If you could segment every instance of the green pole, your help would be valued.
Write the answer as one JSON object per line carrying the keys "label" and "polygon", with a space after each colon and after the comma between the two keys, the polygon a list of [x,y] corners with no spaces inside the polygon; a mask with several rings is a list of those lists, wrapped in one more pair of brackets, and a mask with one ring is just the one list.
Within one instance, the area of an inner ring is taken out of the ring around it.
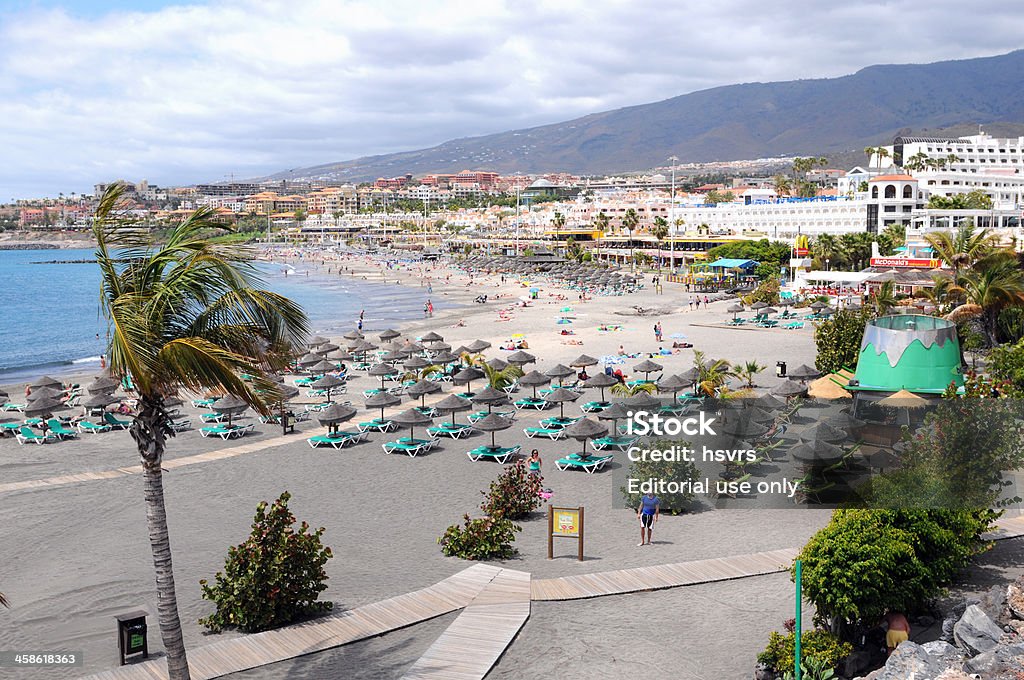
{"label": "green pole", "polygon": [[795,565],[796,598],[795,611],[795,653],[794,657],[795,671],[795,680],[801,680],[801,647],[802,625],[801,621],[802,615],[802,564],[800,560],[796,560]]}

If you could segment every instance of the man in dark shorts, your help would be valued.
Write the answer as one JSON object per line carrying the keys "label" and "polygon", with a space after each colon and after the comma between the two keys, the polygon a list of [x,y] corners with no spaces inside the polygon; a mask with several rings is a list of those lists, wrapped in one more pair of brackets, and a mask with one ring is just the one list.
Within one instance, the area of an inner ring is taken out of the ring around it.
{"label": "man in dark shorts", "polygon": [[641,523],[641,542],[638,547],[651,544],[651,537],[653,526],[657,521],[660,513],[660,500],[654,495],[653,491],[642,496],[640,502],[637,513],[638,518]]}

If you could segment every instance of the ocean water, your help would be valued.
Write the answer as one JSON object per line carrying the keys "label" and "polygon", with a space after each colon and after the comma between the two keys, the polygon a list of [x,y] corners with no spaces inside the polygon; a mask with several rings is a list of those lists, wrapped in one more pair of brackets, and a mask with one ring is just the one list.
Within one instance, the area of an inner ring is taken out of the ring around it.
{"label": "ocean water", "polygon": [[[92,260],[92,250],[26,250],[22,251],[0,251],[0,378],[0,384],[23,382],[48,374],[65,374],[99,367],[99,358],[106,350],[106,325],[99,312],[99,271],[95,264],[58,264],[53,261]],[[361,310],[365,310],[363,332],[379,331],[404,321],[422,317],[426,291],[330,275],[301,264],[294,267],[260,263],[266,287],[297,301],[306,310],[313,333],[336,336],[354,328]],[[430,297],[437,311],[453,306],[436,297]]]}

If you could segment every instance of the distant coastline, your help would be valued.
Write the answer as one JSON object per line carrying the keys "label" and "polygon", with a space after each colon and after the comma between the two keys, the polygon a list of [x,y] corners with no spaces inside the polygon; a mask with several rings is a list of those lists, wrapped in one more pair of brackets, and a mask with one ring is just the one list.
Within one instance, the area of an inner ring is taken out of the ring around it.
{"label": "distant coastline", "polygon": [[61,246],[53,243],[33,242],[0,242],[0,250],[52,250],[61,249]]}

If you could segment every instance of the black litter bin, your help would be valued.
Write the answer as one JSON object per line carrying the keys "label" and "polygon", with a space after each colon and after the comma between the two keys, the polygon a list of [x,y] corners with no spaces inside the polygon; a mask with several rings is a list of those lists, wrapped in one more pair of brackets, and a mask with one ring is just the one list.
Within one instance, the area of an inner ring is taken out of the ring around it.
{"label": "black litter bin", "polygon": [[787,374],[787,363],[784,361],[778,361],[776,365],[776,375],[781,378],[785,378]]}
{"label": "black litter bin", "polygon": [[120,665],[125,665],[127,656],[142,654],[144,658],[148,658],[147,624],[146,619],[149,613],[141,609],[117,615]]}

